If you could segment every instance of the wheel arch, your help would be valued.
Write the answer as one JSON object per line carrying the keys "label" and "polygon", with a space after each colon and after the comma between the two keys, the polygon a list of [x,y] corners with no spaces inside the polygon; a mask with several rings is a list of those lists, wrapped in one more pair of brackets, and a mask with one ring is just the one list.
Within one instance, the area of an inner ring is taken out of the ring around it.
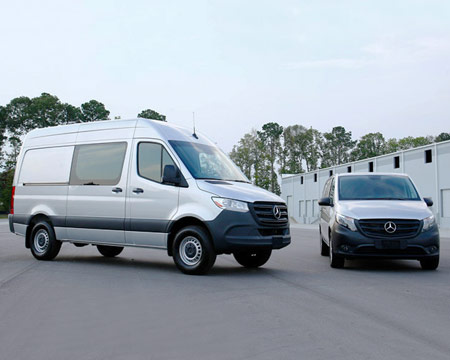
{"label": "wheel arch", "polygon": [[31,233],[34,226],[36,224],[40,221],[45,221],[51,225],[53,228],[53,225],[50,218],[47,215],[40,213],[33,215],[30,219],[27,227],[25,239],[25,246],[26,248],[30,248]]}
{"label": "wheel arch", "polygon": [[211,232],[203,221],[195,217],[191,216],[187,216],[177,220],[170,226],[167,243],[167,251],[169,256],[172,256],[172,247],[175,236],[179,230],[185,227],[194,225],[202,227],[206,231],[209,236],[211,240],[211,244],[214,248],[214,243]]}

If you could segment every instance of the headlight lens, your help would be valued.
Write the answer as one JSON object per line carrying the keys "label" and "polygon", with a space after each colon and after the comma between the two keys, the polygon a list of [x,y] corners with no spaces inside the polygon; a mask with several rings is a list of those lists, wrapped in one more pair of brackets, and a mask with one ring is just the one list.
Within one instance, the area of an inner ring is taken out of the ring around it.
{"label": "headlight lens", "polygon": [[354,219],[350,217],[342,215],[338,213],[336,213],[336,222],[352,231],[357,231],[357,230]]}
{"label": "headlight lens", "polygon": [[430,229],[434,226],[436,222],[435,221],[435,217],[436,216],[432,215],[424,219],[423,220],[423,226],[422,231],[426,231]]}
{"label": "headlight lens", "polygon": [[213,197],[212,199],[215,205],[221,209],[241,212],[245,212],[249,211],[248,204],[245,202],[225,198]]}

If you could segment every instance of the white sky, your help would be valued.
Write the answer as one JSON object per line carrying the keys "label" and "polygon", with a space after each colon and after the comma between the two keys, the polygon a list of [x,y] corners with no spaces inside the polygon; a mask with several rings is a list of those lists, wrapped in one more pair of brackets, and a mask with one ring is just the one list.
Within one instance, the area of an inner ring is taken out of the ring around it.
{"label": "white sky", "polygon": [[111,112],[111,117],[134,118],[141,109],[151,108],[166,115],[169,122],[190,126],[195,110],[197,128],[218,143],[225,151],[229,151],[243,134],[272,120],[284,126],[295,124],[314,127],[323,132],[341,124],[357,138],[368,132],[380,131],[387,137],[434,135],[450,129],[450,0],[370,0],[224,1],[46,1],[0,1],[0,104],[5,105],[14,97],[23,95],[33,97],[45,92],[57,95],[61,101],[77,105],[92,99],[102,101]]}

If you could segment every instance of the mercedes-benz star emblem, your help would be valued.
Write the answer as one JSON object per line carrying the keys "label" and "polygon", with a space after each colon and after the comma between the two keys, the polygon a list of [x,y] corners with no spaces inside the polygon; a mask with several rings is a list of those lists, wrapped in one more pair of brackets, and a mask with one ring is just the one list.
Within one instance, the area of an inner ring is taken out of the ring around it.
{"label": "mercedes-benz star emblem", "polygon": [[386,232],[391,234],[395,232],[397,228],[396,224],[394,222],[390,221],[385,223],[384,228]]}
{"label": "mercedes-benz star emblem", "polygon": [[274,206],[273,209],[273,214],[276,219],[279,220],[281,216],[281,211],[279,207],[278,206]]}

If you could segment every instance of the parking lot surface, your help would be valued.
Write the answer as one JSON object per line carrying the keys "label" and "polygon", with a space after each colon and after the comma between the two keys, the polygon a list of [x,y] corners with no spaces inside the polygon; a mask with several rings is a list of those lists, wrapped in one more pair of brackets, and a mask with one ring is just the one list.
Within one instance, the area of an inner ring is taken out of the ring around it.
{"label": "parking lot surface", "polygon": [[78,248],[65,243],[58,257],[52,262],[36,261],[24,246],[23,238],[11,234],[6,221],[0,219],[0,359],[303,359],[450,359],[450,238],[441,238],[441,264],[437,271],[423,271],[417,261],[349,261],[344,269],[331,269],[326,258],[319,255],[318,230],[292,228],[292,245],[275,253],[262,269],[250,270],[240,267],[232,256],[220,255],[209,276],[189,276],[181,274],[164,251],[127,248],[116,259],[103,258],[93,246]]}

